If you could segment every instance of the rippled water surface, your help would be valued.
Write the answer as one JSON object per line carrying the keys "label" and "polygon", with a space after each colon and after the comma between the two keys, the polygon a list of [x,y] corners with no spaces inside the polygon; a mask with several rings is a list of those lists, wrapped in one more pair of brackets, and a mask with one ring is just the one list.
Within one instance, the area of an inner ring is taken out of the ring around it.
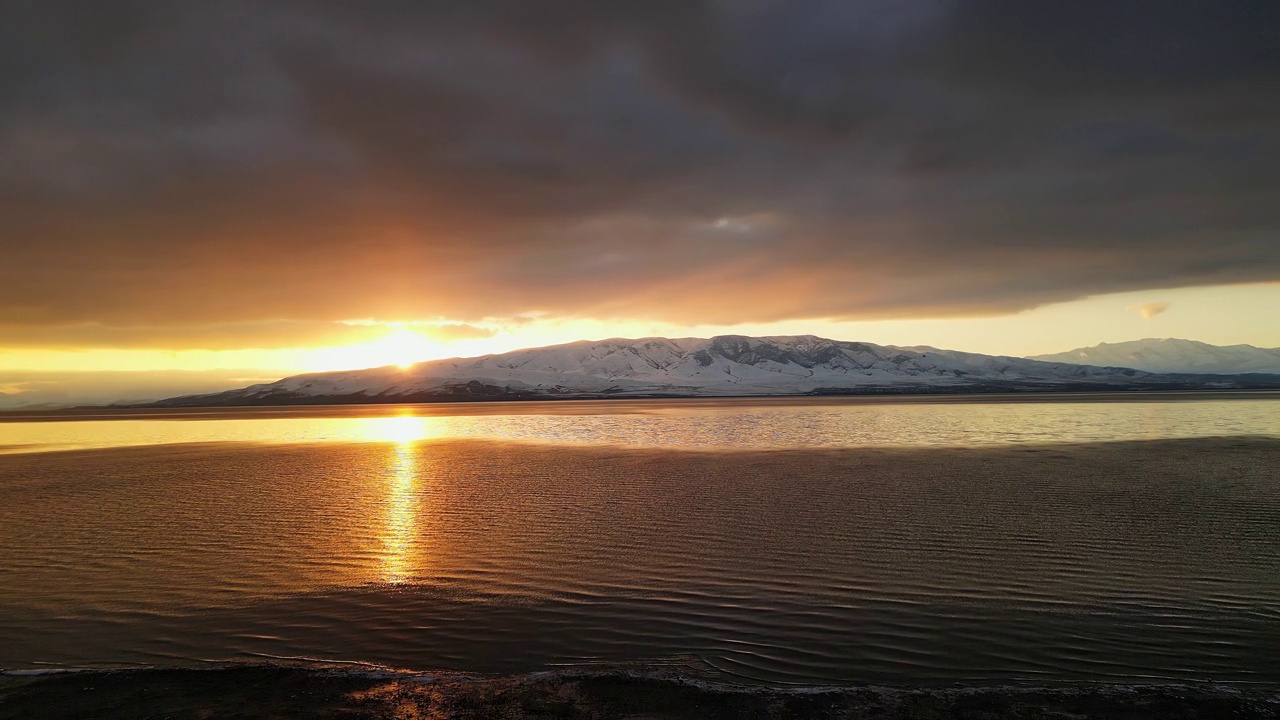
{"label": "rippled water surface", "polygon": [[202,442],[375,442],[471,438],[563,444],[619,444],[637,446],[736,448],[907,446],[976,446],[1058,442],[1068,443],[1248,435],[1280,436],[1280,393],[1262,392],[1231,399],[1197,399],[1195,394],[1161,394],[1150,400],[1113,395],[1066,396],[1017,399],[971,397],[899,398],[575,401],[298,408],[227,409],[172,411],[128,411],[82,416],[74,422],[4,422],[0,415],[0,453]]}
{"label": "rippled water surface", "polygon": [[521,672],[568,664],[667,663],[723,679],[773,683],[1205,680],[1280,685],[1280,401],[1256,398],[1214,401],[969,403],[754,402],[522,404],[515,408],[383,408],[317,412],[263,411],[0,424],[0,613],[0,667],[202,664],[207,661],[298,659],[489,672]]}

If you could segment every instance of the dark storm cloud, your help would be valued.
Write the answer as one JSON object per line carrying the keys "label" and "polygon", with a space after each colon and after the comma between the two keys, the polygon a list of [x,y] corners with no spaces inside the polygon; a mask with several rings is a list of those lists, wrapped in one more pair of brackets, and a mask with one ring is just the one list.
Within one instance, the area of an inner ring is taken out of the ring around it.
{"label": "dark storm cloud", "polygon": [[241,328],[278,322],[325,323],[346,318],[505,317],[524,312],[725,323],[800,317],[880,317],[1010,311],[1099,292],[1280,279],[1280,110],[1279,3],[1265,2],[926,0],[679,2],[458,1],[424,3],[10,2],[0,32],[0,326],[127,327],[204,325],[235,343]]}

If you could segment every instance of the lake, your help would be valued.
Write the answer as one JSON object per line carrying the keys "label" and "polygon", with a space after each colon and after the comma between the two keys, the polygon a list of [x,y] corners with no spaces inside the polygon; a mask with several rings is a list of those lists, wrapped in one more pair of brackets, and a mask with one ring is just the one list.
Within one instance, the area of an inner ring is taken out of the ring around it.
{"label": "lake", "polygon": [[196,666],[226,662],[337,664],[505,674],[569,667],[656,668],[732,683],[778,685],[1210,682],[1280,688],[1280,395],[1256,393],[1237,397],[1192,395],[969,398],[606,401],[162,411],[102,411],[9,417],[0,424],[0,669]]}

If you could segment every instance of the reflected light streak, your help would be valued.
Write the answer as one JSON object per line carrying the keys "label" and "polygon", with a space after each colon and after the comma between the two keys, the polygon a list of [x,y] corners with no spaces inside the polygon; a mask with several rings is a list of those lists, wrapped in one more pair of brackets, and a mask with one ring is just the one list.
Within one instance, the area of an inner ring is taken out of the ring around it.
{"label": "reflected light streak", "polygon": [[383,544],[382,581],[395,586],[412,580],[418,564],[418,539],[419,493],[415,443],[433,437],[439,437],[439,427],[428,418],[401,415],[393,417],[367,419],[364,429],[369,440],[395,442],[388,475],[387,513]]}
{"label": "reflected light streak", "polygon": [[446,435],[446,418],[430,417],[418,417],[410,415],[400,415],[395,417],[365,418],[359,420],[359,434],[363,440],[377,442],[391,442],[403,445],[429,439],[439,439]]}
{"label": "reflected light streak", "polygon": [[415,451],[411,442],[402,442],[395,445],[388,481],[386,529],[383,538],[384,546],[382,580],[389,584],[402,584],[412,579],[415,564],[418,505],[418,493],[415,463]]}

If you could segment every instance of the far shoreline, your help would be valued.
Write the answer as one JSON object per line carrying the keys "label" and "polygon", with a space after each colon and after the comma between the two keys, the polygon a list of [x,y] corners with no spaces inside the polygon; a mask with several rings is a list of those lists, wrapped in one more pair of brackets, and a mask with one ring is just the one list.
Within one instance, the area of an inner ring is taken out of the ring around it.
{"label": "far shoreline", "polygon": [[[908,404],[974,404],[1168,402],[1239,400],[1280,400],[1280,389],[1158,389],[983,391],[931,392],[893,391],[775,395],[700,396],[684,395],[575,396],[445,398],[410,401],[368,398],[362,400],[210,405],[180,405],[149,403],[30,410],[20,408],[0,410],[0,423],[143,419],[234,419],[238,417],[354,417],[386,415],[389,409],[401,410],[397,414],[420,414],[426,416],[541,414],[536,408],[556,408],[554,414],[620,414],[657,409],[739,405],[769,407]],[[412,409],[421,409],[422,413],[405,413]]]}

